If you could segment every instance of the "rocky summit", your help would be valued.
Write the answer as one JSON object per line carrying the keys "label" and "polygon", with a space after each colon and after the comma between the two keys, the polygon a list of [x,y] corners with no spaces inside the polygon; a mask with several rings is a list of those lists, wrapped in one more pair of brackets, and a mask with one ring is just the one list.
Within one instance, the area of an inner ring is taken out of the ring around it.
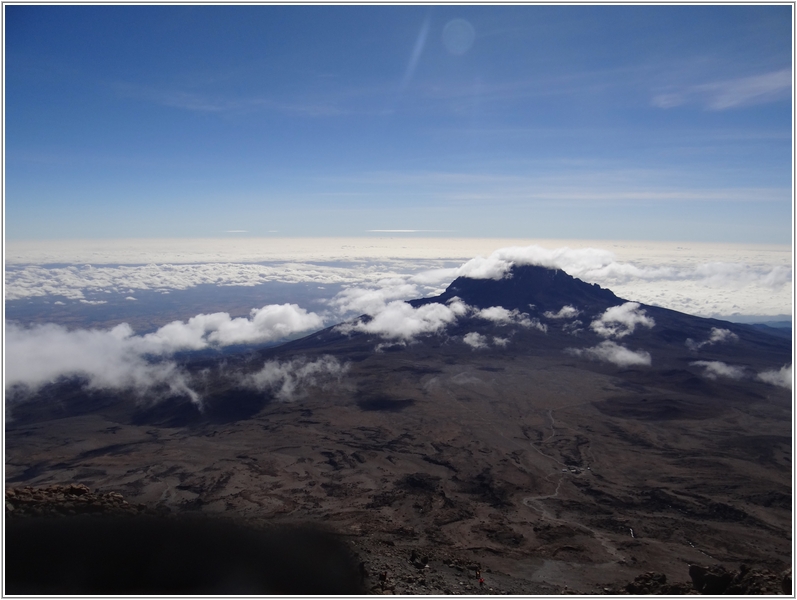
{"label": "rocky summit", "polygon": [[792,560],[792,393],[783,374],[791,361],[791,341],[758,328],[698,317],[618,298],[610,291],[544,267],[516,267],[500,279],[459,278],[439,297],[414,300],[395,314],[413,320],[417,335],[388,334],[375,318],[332,327],[279,347],[251,349],[235,355],[184,357],[182,365],[200,392],[200,403],[181,396],[146,397],[87,389],[79,379],[56,382],[34,397],[9,406],[6,431],[6,508],[12,514],[30,511],[21,498],[42,487],[71,486],[54,491],[69,520],[86,497],[118,499],[170,514],[232,519],[252,527],[321,525],[342,539],[355,558],[358,585],[368,592],[406,594],[779,593]]}

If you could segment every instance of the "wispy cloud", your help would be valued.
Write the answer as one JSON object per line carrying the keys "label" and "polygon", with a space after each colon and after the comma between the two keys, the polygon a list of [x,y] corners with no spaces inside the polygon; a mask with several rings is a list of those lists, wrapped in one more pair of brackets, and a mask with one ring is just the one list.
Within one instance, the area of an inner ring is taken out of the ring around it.
{"label": "wispy cloud", "polygon": [[787,365],[778,370],[769,370],[762,372],[757,375],[757,378],[763,382],[778,386],[788,388],[792,388],[792,365]]}
{"label": "wispy cloud", "polygon": [[543,316],[550,319],[569,319],[577,317],[581,312],[581,311],[572,306],[568,305],[564,305],[559,311],[555,313],[552,311],[547,311],[543,313]]}
{"label": "wispy cloud", "polygon": [[528,328],[535,328],[543,332],[547,332],[547,326],[535,318],[531,318],[528,313],[521,313],[518,309],[509,310],[500,306],[494,306],[476,311],[473,315],[478,318],[491,321],[496,324],[505,326],[512,325],[518,325]]}
{"label": "wispy cloud", "polygon": [[611,363],[621,367],[636,366],[651,366],[651,355],[647,352],[643,350],[633,351],[624,346],[618,344],[609,340],[607,340],[595,346],[583,349],[571,348],[566,349],[565,352],[572,355],[599,361]]}
{"label": "wispy cloud", "polygon": [[418,198],[459,205],[480,204],[487,201],[500,203],[499,207],[528,206],[528,202],[549,203],[599,204],[620,205],[631,203],[734,202],[784,202],[790,199],[790,189],[786,187],[718,186],[715,179],[703,186],[700,182],[672,184],[685,176],[682,171],[667,169],[618,169],[603,165],[577,165],[565,161],[557,163],[528,165],[529,174],[518,175],[500,172],[418,171],[395,172],[391,171],[365,172],[353,175],[325,177],[319,180],[328,188],[321,194],[326,195],[334,192],[335,187],[347,189],[352,196],[362,194],[363,190],[399,189]]}
{"label": "wispy cloud", "polygon": [[700,105],[709,110],[717,111],[750,106],[788,99],[791,93],[792,78],[791,69],[783,69],[758,75],[682,87],[655,95],[652,99],[653,106],[666,109],[687,105]]}
{"label": "wispy cloud", "polygon": [[705,346],[718,343],[733,342],[737,342],[739,338],[735,333],[727,329],[721,328],[712,328],[710,332],[709,338],[701,342],[696,342],[691,338],[687,338],[685,345],[691,350],[696,351]]}
{"label": "wispy cloud", "polygon": [[309,101],[282,101],[266,97],[231,97],[221,94],[206,93],[171,89],[161,89],[148,86],[119,82],[111,86],[119,96],[143,101],[167,107],[194,112],[211,113],[248,113],[260,111],[273,111],[297,116],[316,117],[338,116],[351,113],[350,110],[329,102],[321,100],[317,102]]}
{"label": "wispy cloud", "polygon": [[325,389],[332,385],[340,385],[341,379],[347,372],[349,368],[349,363],[342,364],[333,356],[325,355],[315,360],[309,360],[303,357],[284,362],[276,361],[267,361],[260,370],[242,378],[242,386],[252,388],[261,391],[271,391],[279,400],[288,401],[303,397],[311,387],[319,387]]}
{"label": "wispy cloud", "polygon": [[710,379],[716,379],[720,377],[738,380],[743,378],[747,375],[743,367],[734,366],[720,361],[695,361],[690,363],[690,366],[698,366],[704,369],[704,376]]}
{"label": "wispy cloud", "polygon": [[401,89],[404,91],[412,79],[414,73],[424,49],[429,31],[431,21],[427,16],[422,24],[411,54],[404,76],[401,83]]}

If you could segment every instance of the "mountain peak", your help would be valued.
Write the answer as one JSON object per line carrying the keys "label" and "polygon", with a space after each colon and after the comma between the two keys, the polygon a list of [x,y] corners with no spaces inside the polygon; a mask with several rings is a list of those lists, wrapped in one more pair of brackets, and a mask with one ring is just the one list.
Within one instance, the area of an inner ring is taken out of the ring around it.
{"label": "mountain peak", "polygon": [[445,303],[455,297],[462,299],[466,304],[479,308],[487,308],[493,306],[501,306],[510,310],[517,309],[526,313],[532,304],[536,311],[557,311],[567,305],[592,313],[604,310],[609,307],[625,302],[612,292],[595,284],[590,284],[573,277],[560,269],[531,265],[519,266],[515,265],[500,279],[476,279],[468,277],[459,277],[452,282],[443,294],[436,297],[414,300],[409,303],[416,307],[433,302]]}

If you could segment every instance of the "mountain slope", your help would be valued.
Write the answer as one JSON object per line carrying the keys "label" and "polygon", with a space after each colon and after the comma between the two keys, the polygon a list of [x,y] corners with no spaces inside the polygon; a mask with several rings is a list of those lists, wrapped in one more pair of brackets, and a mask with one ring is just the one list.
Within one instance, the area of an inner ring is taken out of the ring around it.
{"label": "mountain slope", "polygon": [[[496,280],[459,278],[440,296],[410,302],[417,309],[459,298],[472,308],[438,329],[406,339],[332,327],[284,345],[225,357],[223,363],[206,357],[186,364],[206,402],[202,413],[184,397],[144,403],[132,396],[81,395],[78,387],[47,390],[48,396],[14,408],[6,432],[6,478],[22,486],[78,481],[101,491],[120,491],[134,503],[278,522],[321,521],[350,538],[376,587],[383,571],[397,593],[475,592],[478,580],[468,577],[467,566],[476,564],[495,593],[594,593],[652,570],[666,575],[669,581],[685,581],[688,563],[763,566],[779,572],[791,561],[791,390],[759,377],[792,362],[790,341],[749,327],[633,303],[555,270],[515,266],[511,278]],[[254,390],[243,386],[255,374],[275,374],[281,369],[294,376],[291,395],[278,386]],[[325,378],[306,368],[328,354],[342,367],[338,378]]]}

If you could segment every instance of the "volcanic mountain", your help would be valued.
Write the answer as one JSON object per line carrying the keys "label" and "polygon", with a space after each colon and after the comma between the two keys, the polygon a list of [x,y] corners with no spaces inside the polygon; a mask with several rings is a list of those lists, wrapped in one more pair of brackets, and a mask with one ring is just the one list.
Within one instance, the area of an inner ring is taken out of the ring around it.
{"label": "volcanic mountain", "polygon": [[[34,399],[13,406],[6,427],[6,484],[82,483],[101,492],[117,491],[137,503],[273,523],[320,522],[346,536],[364,564],[366,586],[403,593],[602,593],[652,570],[675,582],[688,579],[688,564],[739,566],[740,562],[779,571],[791,563],[791,394],[783,368],[791,363],[791,341],[756,328],[630,302],[558,270],[535,266],[515,266],[499,279],[457,278],[442,295],[395,306],[394,320],[368,315],[285,344],[217,359],[185,360],[204,402],[201,410],[185,397],[150,402],[131,395],[89,393],[76,382],[54,385]],[[478,587],[477,567],[487,587]]]}
{"label": "volcanic mountain", "polygon": [[499,305],[511,310],[527,311],[531,308],[541,312],[558,310],[564,305],[576,305],[586,312],[598,312],[622,302],[614,293],[595,284],[588,284],[567,274],[563,270],[531,265],[515,266],[499,279],[475,279],[467,277],[458,277],[440,296],[410,301],[413,306],[419,306],[433,302],[446,303],[457,296],[469,305],[482,308]]}

